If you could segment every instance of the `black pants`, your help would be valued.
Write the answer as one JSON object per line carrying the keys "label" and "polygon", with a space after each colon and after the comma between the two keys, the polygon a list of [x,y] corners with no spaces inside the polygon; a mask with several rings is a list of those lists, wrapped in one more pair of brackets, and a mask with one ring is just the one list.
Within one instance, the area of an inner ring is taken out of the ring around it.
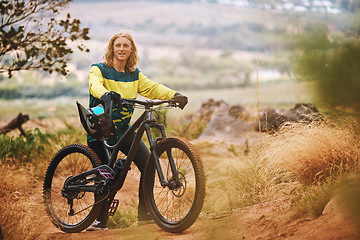
{"label": "black pants", "polygon": [[[143,185],[143,177],[145,169],[145,165],[150,153],[143,141],[141,141],[139,145],[138,149],[134,157],[133,161],[141,173],[139,187],[139,193],[138,216],[142,216],[147,215],[147,211],[144,198],[142,191]],[[88,146],[95,151],[95,152],[99,157],[103,165],[104,164],[108,164],[108,162],[103,144],[101,141],[95,141],[91,142],[88,142]],[[135,132],[127,139],[121,147],[120,151],[126,155],[128,155],[131,145],[135,137]],[[97,220],[101,222],[106,222],[108,219],[107,211],[108,213],[108,204],[104,204],[102,209]]]}

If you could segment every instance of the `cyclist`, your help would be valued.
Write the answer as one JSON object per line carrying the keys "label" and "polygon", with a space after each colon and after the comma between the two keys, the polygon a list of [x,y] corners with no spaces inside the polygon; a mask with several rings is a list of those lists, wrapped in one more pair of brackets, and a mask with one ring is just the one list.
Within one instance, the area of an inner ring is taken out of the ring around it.
{"label": "cyclist", "polygon": [[[112,36],[108,44],[103,63],[96,63],[91,66],[89,77],[88,76],[90,97],[89,106],[91,108],[106,103],[109,98],[119,101],[121,97],[126,98],[136,98],[138,94],[151,99],[157,99],[164,100],[174,98],[182,110],[188,102],[187,97],[163,85],[154,82],[150,80],[138,69],[136,65],[139,60],[137,49],[130,31],[122,31]],[[141,142],[134,158],[135,163],[141,173],[139,188],[138,219],[139,222],[151,220],[145,205],[142,193],[143,176],[146,161],[150,153],[145,144]],[[113,107],[113,120],[115,127],[115,133],[110,136],[110,143],[113,144],[124,134],[129,127],[130,120],[134,110],[134,107],[118,107],[120,108]],[[89,148],[94,150],[101,160],[102,164],[107,164],[107,159],[105,150],[103,144],[100,140],[93,139],[89,134],[87,140]],[[107,229],[108,214],[107,216],[108,206],[105,203],[97,220],[87,230]],[[130,149],[132,140],[136,135],[132,135],[120,149],[126,156]]]}

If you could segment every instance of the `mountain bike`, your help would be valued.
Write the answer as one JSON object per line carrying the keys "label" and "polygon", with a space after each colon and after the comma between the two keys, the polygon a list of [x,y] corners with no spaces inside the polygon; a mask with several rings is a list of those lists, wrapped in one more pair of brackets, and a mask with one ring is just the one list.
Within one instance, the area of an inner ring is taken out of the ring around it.
{"label": "mountain bike", "polygon": [[[167,137],[164,124],[158,123],[154,113],[158,113],[159,105],[166,104],[165,108],[172,108],[177,106],[174,100],[145,100],[127,99],[121,98],[121,106],[133,106],[144,109],[141,115],[115,144],[111,145],[107,138],[103,136],[102,140],[105,147],[108,159],[108,164],[102,166],[100,160],[94,151],[87,146],[80,144],[72,144],[64,147],[54,155],[48,167],[45,175],[43,187],[43,194],[46,211],[53,224],[64,232],[70,233],[79,232],[89,227],[97,217],[104,204],[108,204],[108,215],[113,216],[119,203],[114,197],[123,185],[140,142],[145,131],[150,150],[150,155],[147,161],[144,174],[143,194],[145,199],[146,206],[151,217],[158,226],[168,232],[179,233],[189,228],[197,219],[203,206],[205,195],[205,173],[200,156],[193,145],[185,139],[178,137]],[[130,134],[136,134],[126,159],[117,159],[120,147]],[[85,111],[95,114],[90,108],[86,109],[77,101],[79,111]],[[152,129],[157,129],[160,137],[153,138]],[[112,121],[112,110],[108,119]],[[110,105],[110,110],[114,104],[111,100]]]}

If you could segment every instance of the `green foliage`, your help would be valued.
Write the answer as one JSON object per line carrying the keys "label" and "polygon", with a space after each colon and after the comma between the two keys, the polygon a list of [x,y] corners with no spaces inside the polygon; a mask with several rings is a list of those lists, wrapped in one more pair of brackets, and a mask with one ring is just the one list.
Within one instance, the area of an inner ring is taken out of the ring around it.
{"label": "green foliage", "polygon": [[295,57],[295,71],[300,77],[309,80],[315,80],[317,83],[317,89],[323,101],[332,106],[339,106],[352,107],[360,111],[360,39],[357,34],[350,33],[346,36],[342,36],[331,34],[329,29],[323,25],[321,26],[308,27],[303,35],[301,35],[297,45],[302,52]]}
{"label": "green foliage", "polygon": [[293,212],[293,217],[296,218],[302,215],[310,215],[314,217],[319,217],[322,213],[325,207],[330,200],[334,193],[336,189],[334,182],[328,180],[328,182],[321,184],[316,185],[299,187],[293,189],[290,195],[292,196],[291,204],[291,208]]}
{"label": "green foliage", "polygon": [[87,135],[84,129],[83,128],[79,129],[78,129],[71,125],[65,122],[66,128],[67,129],[62,130],[58,130],[54,135],[52,140],[54,145],[55,143],[60,148],[70,144],[77,143],[86,144]]}
{"label": "green foliage", "polygon": [[231,144],[229,148],[228,146],[228,150],[234,154],[236,157],[238,154],[238,150],[237,152],[236,148],[234,144]]}
{"label": "green foliage", "polygon": [[[0,72],[7,72],[10,78],[14,71],[35,69],[39,69],[51,73],[54,71],[64,75],[68,75],[67,66],[68,55],[72,53],[72,49],[68,46],[67,41],[86,40],[90,39],[88,36],[89,28],[80,28],[80,20],[71,18],[70,14],[67,14],[66,19],[57,20],[55,15],[59,14],[59,10],[65,7],[72,0],[63,0],[53,1],[49,0],[41,1],[20,1],[10,0],[0,2],[1,21],[0,22]],[[84,51],[88,51],[82,43],[76,44],[79,50]]]}
{"label": "green foliage", "polygon": [[78,129],[66,123],[67,128],[63,130],[59,130],[53,133],[47,132],[43,133],[37,127],[35,130],[27,132],[25,137],[22,136],[16,137],[5,135],[0,135],[0,164],[13,164],[20,165],[29,162],[34,163],[43,159],[50,160],[55,152],[67,145],[74,143],[79,143],[86,144],[86,132],[82,129]]}
{"label": "green foliage", "polygon": [[59,83],[52,85],[44,87],[45,86],[32,84],[24,85],[12,85],[12,86],[0,84],[0,98],[10,100],[10,99],[27,98],[38,98],[47,99],[54,98],[62,96],[88,96],[88,91],[84,92],[81,88],[68,84],[61,84]]}
{"label": "green foliage", "polygon": [[190,117],[185,118],[184,117],[176,119],[171,119],[170,124],[168,124],[166,130],[169,136],[170,135],[177,135],[187,139],[195,139],[199,138],[206,128],[207,124],[207,121],[202,121],[202,119],[198,120],[200,121],[194,121],[190,119],[188,118]]}
{"label": "green foliage", "polygon": [[359,228],[360,220],[360,208],[358,202],[359,204],[360,198],[360,190],[359,183],[360,179],[358,174],[348,175],[341,183],[339,189],[336,193],[337,193],[337,198],[342,204],[342,210],[344,210],[354,223],[356,223]]}
{"label": "green foliage", "polygon": [[21,164],[25,162],[33,161],[44,153],[46,147],[49,147],[52,136],[50,133],[42,133],[37,127],[33,132],[29,131],[27,132],[25,137],[21,136],[17,137],[10,137],[6,135],[0,135],[0,163],[17,164]]}
{"label": "green foliage", "polygon": [[116,212],[114,216],[110,217],[108,223],[108,227],[111,229],[124,228],[132,226],[133,224],[137,222],[137,208],[135,204],[134,204],[130,207],[119,207]]}

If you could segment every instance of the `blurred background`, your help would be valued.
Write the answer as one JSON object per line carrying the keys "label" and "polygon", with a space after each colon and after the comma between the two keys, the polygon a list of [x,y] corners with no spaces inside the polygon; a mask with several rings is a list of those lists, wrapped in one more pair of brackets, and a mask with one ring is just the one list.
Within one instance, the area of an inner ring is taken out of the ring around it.
{"label": "blurred background", "polygon": [[[5,120],[22,111],[30,114],[30,118],[42,118],[72,116],[76,116],[75,100],[79,100],[86,105],[88,101],[88,87],[87,78],[91,64],[101,62],[107,44],[111,36],[122,29],[132,29],[140,56],[139,69],[151,79],[190,96],[190,101],[187,110],[177,114],[184,114],[195,111],[200,107],[202,102],[208,99],[223,100],[231,104],[241,104],[250,109],[254,108],[258,100],[260,108],[273,107],[286,108],[300,102],[313,103],[321,107],[339,103],[331,100],[345,79],[345,73],[336,75],[328,71],[330,66],[336,66],[332,60],[337,53],[333,50],[345,45],[355,48],[359,32],[360,20],[357,11],[360,5],[360,0],[212,0],[163,1],[159,0],[137,1],[110,1],[75,0],[68,3],[66,8],[60,11],[59,18],[65,18],[68,13],[81,21],[80,27],[89,28],[89,40],[83,42],[90,52],[79,51],[75,47],[67,63],[69,72],[67,76],[38,70],[13,72],[13,76],[9,79],[6,73],[0,74],[0,103],[3,109],[0,120]],[[358,57],[341,56],[349,60],[350,69],[343,71],[358,77],[356,69]],[[317,91],[317,83],[321,82],[322,77],[326,83],[339,83],[332,92],[330,87],[319,87],[331,96],[323,99],[324,91]],[[337,57],[339,66],[335,67],[335,72],[342,68],[341,58]],[[355,89],[351,83],[349,89]],[[321,74],[313,72],[321,70]],[[346,89],[344,95],[349,96]],[[350,49],[349,54],[355,54]]]}

